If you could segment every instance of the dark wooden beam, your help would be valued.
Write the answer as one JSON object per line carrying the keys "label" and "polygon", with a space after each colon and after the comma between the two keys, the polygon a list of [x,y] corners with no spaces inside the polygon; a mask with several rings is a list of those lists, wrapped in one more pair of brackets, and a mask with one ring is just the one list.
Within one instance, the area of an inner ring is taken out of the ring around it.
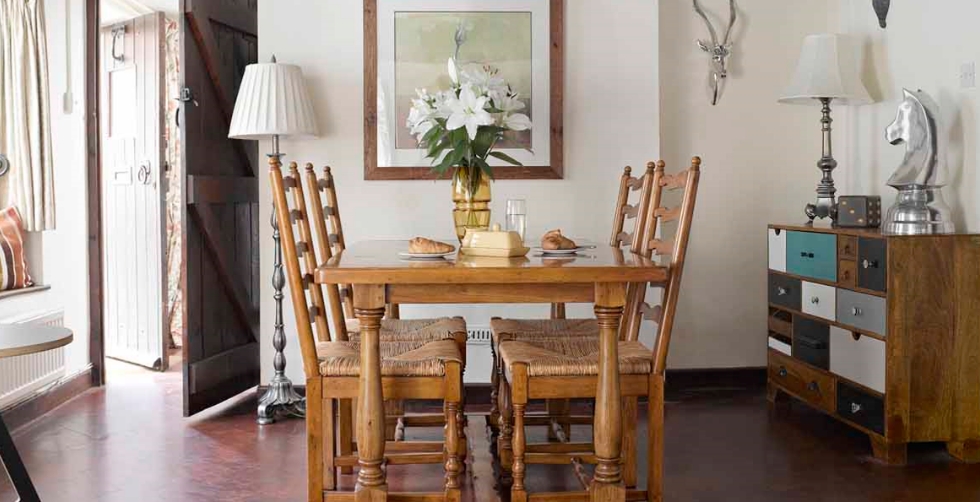
{"label": "dark wooden beam", "polygon": [[105,384],[103,313],[103,300],[102,265],[103,246],[101,232],[102,207],[101,202],[101,192],[100,91],[99,36],[100,14],[100,0],[86,0],[85,36],[86,52],[85,108],[86,130],[86,159],[88,210],[88,261],[89,291],[88,298],[89,320],[89,355],[92,366],[90,376],[93,385],[98,386]]}

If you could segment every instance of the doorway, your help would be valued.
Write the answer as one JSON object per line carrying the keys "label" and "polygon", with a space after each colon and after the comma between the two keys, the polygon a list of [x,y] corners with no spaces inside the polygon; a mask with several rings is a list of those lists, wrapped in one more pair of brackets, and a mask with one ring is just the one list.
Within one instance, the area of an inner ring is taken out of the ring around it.
{"label": "doorway", "polygon": [[104,348],[106,357],[158,371],[165,371],[182,343],[181,302],[181,202],[180,136],[176,126],[178,103],[170,98],[177,95],[180,83],[178,0],[156,0],[146,3],[129,0],[100,0],[101,20],[99,33],[101,128],[101,217]]}

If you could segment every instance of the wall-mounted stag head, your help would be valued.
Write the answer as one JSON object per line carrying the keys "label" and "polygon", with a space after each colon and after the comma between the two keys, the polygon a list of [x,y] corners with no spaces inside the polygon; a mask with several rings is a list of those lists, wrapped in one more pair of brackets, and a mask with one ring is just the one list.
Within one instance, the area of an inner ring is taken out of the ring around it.
{"label": "wall-mounted stag head", "polygon": [[730,8],[730,19],[723,39],[719,40],[716,30],[701,6],[698,0],[693,0],[694,9],[705,21],[711,37],[710,43],[698,39],[697,43],[700,48],[711,56],[709,79],[712,96],[712,105],[717,105],[724,88],[724,82],[728,75],[727,70],[727,61],[732,52],[732,45],[730,41],[731,33],[737,19],[737,14],[734,0],[729,0]]}

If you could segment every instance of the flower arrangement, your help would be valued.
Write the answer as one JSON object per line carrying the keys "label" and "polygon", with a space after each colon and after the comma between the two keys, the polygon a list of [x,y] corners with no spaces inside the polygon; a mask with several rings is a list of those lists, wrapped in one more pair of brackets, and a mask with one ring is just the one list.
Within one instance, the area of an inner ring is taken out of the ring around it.
{"label": "flower arrangement", "polygon": [[521,112],[525,107],[519,96],[498,74],[498,70],[489,66],[474,70],[460,71],[455,59],[449,58],[448,71],[452,84],[452,88],[431,94],[425,89],[418,90],[406,124],[433,164],[432,170],[441,177],[452,168],[454,178],[465,177],[473,193],[480,184],[484,175],[493,180],[492,168],[486,159],[492,157],[517,166],[522,164],[510,156],[494,149],[507,131],[526,131],[532,126],[529,116]]}

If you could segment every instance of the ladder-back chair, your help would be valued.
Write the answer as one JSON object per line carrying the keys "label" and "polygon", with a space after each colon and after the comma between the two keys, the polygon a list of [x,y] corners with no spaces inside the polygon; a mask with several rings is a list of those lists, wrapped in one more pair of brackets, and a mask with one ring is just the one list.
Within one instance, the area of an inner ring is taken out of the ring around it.
{"label": "ladder-back chair", "polygon": [[[648,485],[645,491],[632,490],[627,499],[662,500],[663,430],[663,386],[666,363],[695,206],[701,160],[695,157],[689,169],[673,176],[664,174],[662,162],[657,165],[654,175],[654,192],[645,216],[638,246],[631,246],[637,259],[648,259],[655,255],[670,255],[668,279],[663,285],[663,298],[659,307],[650,307],[645,300],[646,283],[631,284],[627,291],[627,311],[621,324],[618,352],[624,402],[623,481],[628,488],[636,485],[635,411],[637,398],[646,395],[649,400],[648,453]],[[528,400],[542,398],[596,398],[600,346],[598,336],[574,337],[530,337],[520,340],[502,340],[498,350],[502,368],[502,422],[513,425],[501,428],[501,441],[511,440],[512,501],[526,501],[528,497],[524,481],[527,463],[568,463],[575,466],[576,475],[585,486],[589,481],[583,464],[597,464],[596,471],[605,474],[618,470],[604,465],[596,455],[592,443],[578,443],[527,445],[525,429],[526,423],[525,412]],[[653,349],[638,341],[640,320],[653,320],[659,324]],[[681,203],[675,208],[663,207],[663,191],[682,190]],[[662,226],[669,222],[677,222],[673,240],[664,240]],[[588,492],[563,495],[564,500],[586,499]],[[637,328],[631,332],[634,320]]]}
{"label": "ladder-back chair", "polygon": [[[358,396],[362,342],[335,340],[330,337],[322,287],[312,278],[318,264],[304,191],[296,163],[290,164],[290,176],[283,178],[279,160],[273,156],[270,160],[270,177],[275,208],[282,239],[283,256],[301,349],[307,389],[308,481],[308,500],[348,499],[350,495],[337,492],[336,473],[339,467],[360,467],[359,478],[368,483],[380,473],[381,465],[362,463],[354,453],[337,452],[335,402],[349,402]],[[447,329],[439,341],[390,341],[362,340],[370,345],[362,349],[380,353],[382,384],[391,397],[397,399],[438,399],[444,402],[445,441],[431,442],[392,442],[386,448],[386,465],[413,464],[443,464],[446,475],[445,489],[437,494],[449,500],[459,500],[459,478],[462,468],[459,439],[465,436],[460,423],[462,396],[462,357],[458,349],[459,340]],[[380,327],[381,319],[367,317],[371,329]],[[412,494],[408,498],[435,494]],[[292,193],[292,208],[288,195]]]}

